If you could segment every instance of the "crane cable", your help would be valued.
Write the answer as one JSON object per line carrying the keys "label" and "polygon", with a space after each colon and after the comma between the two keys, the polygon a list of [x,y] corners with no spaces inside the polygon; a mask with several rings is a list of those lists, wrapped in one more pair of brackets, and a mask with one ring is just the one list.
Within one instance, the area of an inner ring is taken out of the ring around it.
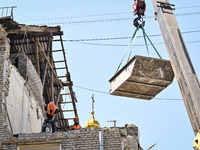
{"label": "crane cable", "polygon": [[[120,67],[127,52],[132,42],[134,43],[138,32],[139,28],[139,26],[138,26],[135,31],[133,35],[127,48],[123,57],[122,58],[122,59],[115,73],[115,75],[118,71]],[[133,48],[133,45],[135,44],[132,44],[132,48]],[[131,50],[132,50],[133,49],[131,49]]]}
{"label": "crane cable", "polygon": [[122,58],[122,59],[115,73],[116,74],[119,70],[120,67],[127,52],[130,47],[132,42],[133,42],[132,47],[129,54],[128,58],[127,63],[129,62],[132,51],[135,41],[136,37],[137,37],[137,33],[138,33],[140,27],[142,30],[144,39],[147,50],[148,56],[149,54],[148,47],[146,39],[146,36],[152,46],[159,57],[161,59],[162,59],[161,55],[159,53],[152,42],[151,41],[147,34],[146,33],[142,24],[139,25],[138,25],[133,35],[127,48],[123,57]]}

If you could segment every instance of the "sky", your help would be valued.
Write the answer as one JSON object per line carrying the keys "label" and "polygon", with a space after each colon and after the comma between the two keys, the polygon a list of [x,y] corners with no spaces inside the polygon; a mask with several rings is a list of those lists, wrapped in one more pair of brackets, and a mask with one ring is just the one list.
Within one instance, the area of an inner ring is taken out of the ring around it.
{"label": "sky", "polygon": [[[18,6],[14,10],[14,20],[20,23],[30,25],[44,25],[53,26],[60,25],[61,29],[64,33],[63,37],[68,67],[70,72],[74,90],[78,101],[76,104],[81,126],[84,127],[85,122],[91,117],[92,103],[91,95],[94,94],[95,103],[94,105],[95,117],[99,122],[101,127],[113,127],[114,123],[106,121],[111,120],[117,120],[117,126],[120,127],[126,124],[133,124],[138,126],[140,134],[140,144],[143,149],[147,149],[152,145],[157,143],[151,150],[193,150],[193,141],[195,137],[176,79],[174,78],[173,83],[166,88],[150,101],[126,97],[112,96],[108,94],[110,88],[109,80],[114,74],[123,56],[130,41],[130,38],[120,39],[122,37],[131,37],[136,28],[132,25],[134,17],[132,11],[133,0],[113,1],[115,0],[89,0],[83,1],[75,0],[71,1],[67,0],[41,0],[30,1],[20,0],[7,0],[1,2],[1,7],[14,6]],[[199,30],[200,19],[199,15],[200,1],[196,0],[192,2],[185,0],[171,0],[170,3],[175,4],[177,9],[174,12],[177,21],[191,59],[198,77],[200,78],[199,55],[198,51],[200,46],[199,37],[200,35]],[[151,0],[146,1],[147,9],[146,7],[145,30],[148,35],[156,35],[161,34],[159,28],[157,21],[153,19],[154,11]],[[150,55],[148,55],[143,38],[136,38],[131,57],[135,55],[147,56],[157,58],[158,57],[153,48],[149,46]],[[163,59],[169,60],[168,54],[165,46],[163,42],[162,36],[154,36],[150,38],[159,52]],[[106,38],[120,38],[113,40],[102,40],[76,41],[82,39],[103,39]],[[61,49],[60,43],[53,43],[53,49]],[[63,56],[54,54],[54,60],[61,60]],[[66,113],[65,116],[70,118],[74,115]],[[70,109],[71,105],[64,105],[65,109]],[[126,56],[122,66],[125,65],[127,57]],[[66,73],[61,71],[58,75],[63,75]],[[143,35],[140,29],[138,36]],[[189,31],[196,31],[191,33],[184,33]],[[63,98],[68,101],[68,97]],[[67,91],[61,91],[64,93]]]}

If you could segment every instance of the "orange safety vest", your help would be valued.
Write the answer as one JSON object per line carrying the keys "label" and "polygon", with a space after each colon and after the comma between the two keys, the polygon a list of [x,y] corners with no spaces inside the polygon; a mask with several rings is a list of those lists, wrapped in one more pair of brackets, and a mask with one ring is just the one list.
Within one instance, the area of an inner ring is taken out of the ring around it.
{"label": "orange safety vest", "polygon": [[81,126],[79,125],[75,126],[77,125],[74,125],[72,130],[70,131],[75,130],[77,130],[81,128]]}
{"label": "orange safety vest", "polygon": [[57,107],[55,107],[51,112],[48,104],[47,109],[47,111],[50,116],[53,116],[55,112],[57,109]]}

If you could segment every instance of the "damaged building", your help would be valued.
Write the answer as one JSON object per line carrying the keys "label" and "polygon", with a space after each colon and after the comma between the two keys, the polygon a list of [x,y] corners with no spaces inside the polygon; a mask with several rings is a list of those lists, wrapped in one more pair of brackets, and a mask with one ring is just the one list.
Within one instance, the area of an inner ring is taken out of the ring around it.
{"label": "damaged building", "polygon": [[[1,92],[0,97],[0,138],[1,150],[34,150],[38,149],[45,150],[59,150],[84,149],[88,150],[109,149],[123,150],[127,149],[136,150],[140,150],[141,148],[139,144],[139,134],[138,127],[134,125],[126,125],[123,127],[103,128],[99,127],[95,128],[83,128],[79,130],[69,131],[69,120],[78,115],[76,107],[76,101],[77,101],[67,64],[64,47],[62,39],[63,32],[59,26],[52,27],[44,26],[36,26],[20,24],[14,21],[12,15],[10,16],[5,16],[0,18],[0,89]],[[43,113],[45,105],[52,101],[55,103],[59,110],[57,117],[56,129],[56,133],[48,133],[50,132],[41,133],[41,129],[44,119]],[[54,50],[52,46],[54,42],[60,43],[60,49]],[[62,109],[63,104],[71,105],[73,109],[69,110]],[[69,95],[72,101],[65,101],[63,96]],[[70,118],[65,112],[72,112],[74,116]],[[59,53],[59,60],[54,58],[54,53]],[[63,88],[67,88],[68,93],[62,93]],[[58,70],[61,70],[62,75]]]}

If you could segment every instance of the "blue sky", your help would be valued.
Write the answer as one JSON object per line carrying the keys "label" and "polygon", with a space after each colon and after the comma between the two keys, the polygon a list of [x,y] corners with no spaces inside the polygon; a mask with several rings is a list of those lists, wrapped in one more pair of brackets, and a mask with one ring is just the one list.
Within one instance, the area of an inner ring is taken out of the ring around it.
{"label": "blue sky", "polygon": [[[94,93],[95,103],[95,117],[99,122],[102,127],[110,127],[114,124],[106,121],[111,120],[117,120],[117,126],[123,126],[126,124],[133,124],[139,127],[140,135],[140,144],[145,149],[156,143],[158,144],[152,149],[165,150],[173,150],[178,149],[189,150],[193,150],[193,141],[195,137],[183,102],[175,77],[172,84],[163,91],[150,101],[136,99],[132,98],[112,96],[108,94],[109,88],[109,84],[108,80],[113,76],[125,52],[126,48],[130,41],[129,39],[88,41],[74,42],[65,41],[64,44],[69,70],[71,74],[71,78],[74,84],[73,88],[76,94],[78,100],[77,107],[81,125],[84,126],[85,123],[91,116],[92,102],[91,97]],[[92,0],[83,1],[75,0],[71,1],[65,0],[60,0],[54,1],[48,0],[36,1],[14,0],[1,1],[1,7],[10,6],[18,6],[14,11],[14,20],[20,23],[33,25],[44,24],[52,26],[60,25],[61,29],[64,33],[63,40],[91,39],[110,38],[125,37],[131,37],[135,29],[132,23],[133,19],[123,19],[126,18],[134,18],[132,11],[133,0],[120,1]],[[181,32],[194,31],[199,30],[200,19],[199,18],[199,7],[192,6],[200,6],[200,1],[196,1],[192,4],[186,0],[171,0],[170,2],[176,6],[175,14],[183,14],[176,17]],[[200,42],[190,43],[199,40],[200,32],[186,33],[182,34],[198,77],[200,77],[199,58],[199,50]],[[150,0],[146,2],[147,5],[145,30],[148,35],[155,35],[160,34],[159,26],[152,16],[154,15],[153,6]],[[161,36],[151,37],[151,41],[155,44],[156,48],[164,59],[169,59],[166,48],[164,44],[157,44],[164,41]],[[148,56],[145,46],[134,46],[132,56],[137,55]],[[159,58],[150,45],[149,48],[151,57]],[[143,38],[137,38],[134,45],[144,44]],[[53,45],[55,50],[60,48],[59,42]],[[184,13],[192,13],[197,12],[197,15],[184,15]],[[73,117],[73,114],[64,114],[68,117]],[[59,55],[55,55],[55,59],[61,59]],[[143,35],[140,30],[138,36]],[[59,73],[64,76],[64,71]],[[177,100],[168,100],[170,99],[179,99]],[[91,90],[102,91],[96,92]],[[86,90],[82,88],[92,89]],[[71,107],[66,105],[67,108]],[[108,44],[107,46],[102,44]]]}

